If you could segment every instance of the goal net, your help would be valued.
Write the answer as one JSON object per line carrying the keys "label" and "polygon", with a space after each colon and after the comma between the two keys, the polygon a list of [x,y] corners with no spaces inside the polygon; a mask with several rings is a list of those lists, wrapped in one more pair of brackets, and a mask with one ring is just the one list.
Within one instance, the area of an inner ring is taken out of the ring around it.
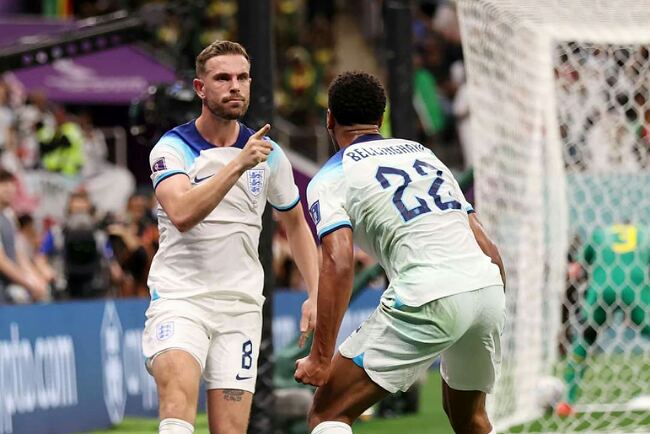
{"label": "goal net", "polygon": [[[470,99],[471,124],[477,141],[475,165],[476,202],[480,217],[499,247],[506,265],[508,322],[503,337],[502,374],[488,408],[499,432],[650,432],[650,338],[643,334],[650,329],[650,307],[638,301],[649,297],[647,241],[650,224],[650,0],[457,0]],[[569,400],[575,413],[563,418],[548,409],[559,400]],[[540,387],[549,376],[562,380],[556,397]]]}

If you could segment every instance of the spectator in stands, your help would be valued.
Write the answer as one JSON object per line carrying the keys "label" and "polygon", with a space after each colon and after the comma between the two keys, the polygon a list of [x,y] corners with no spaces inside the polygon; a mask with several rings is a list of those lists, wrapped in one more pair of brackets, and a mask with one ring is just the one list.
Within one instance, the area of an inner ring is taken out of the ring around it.
{"label": "spectator in stands", "polygon": [[107,230],[115,257],[123,272],[122,280],[120,286],[120,293],[124,296],[137,296],[148,297],[147,277],[150,265],[158,246],[158,229],[155,221],[150,214],[149,206],[149,197],[142,193],[136,193],[129,198],[125,219],[115,219],[107,226]]}
{"label": "spectator in stands", "polygon": [[62,226],[54,226],[47,233],[41,246],[40,253],[48,258],[51,265],[57,272],[59,278],[57,282],[57,296],[64,298],[89,298],[107,295],[111,289],[111,284],[115,281],[120,281],[122,277],[121,269],[113,259],[113,254],[108,243],[108,236],[101,228],[95,216],[95,209],[87,193],[82,191],[71,194],[68,201],[65,222]]}
{"label": "spectator in stands", "polygon": [[310,53],[305,48],[298,46],[294,46],[288,50],[286,54],[289,65],[285,68],[281,78],[282,86],[280,111],[294,123],[300,125],[313,124],[318,113],[318,109],[316,100],[319,90],[320,83],[316,68],[313,65]]}
{"label": "spectator in stands", "polygon": [[12,123],[5,131],[4,142],[1,149],[0,166],[8,170],[13,173],[17,173],[23,170],[22,163],[18,155],[18,131],[15,124]]}
{"label": "spectator in stands", "polygon": [[55,129],[43,124],[37,132],[40,146],[41,162],[42,166],[48,171],[55,172],[70,176],[74,176],[79,175],[84,163],[84,140],[82,131],[78,124],[68,119],[68,116],[63,107],[56,107],[54,113],[56,124]]}
{"label": "spectator in stands", "polygon": [[37,131],[44,127],[49,130],[54,130],[56,127],[56,121],[50,109],[50,106],[46,96],[42,91],[36,91],[28,95],[27,104],[17,108],[18,123],[19,131],[19,155],[26,169],[31,169],[39,166],[40,159],[39,144],[37,137]]}
{"label": "spectator in stands", "polygon": [[[157,238],[157,229],[156,229],[154,236],[148,233],[152,231],[152,228],[157,228],[157,222],[157,221],[153,214],[154,208],[151,207],[151,198],[152,194],[150,192],[138,191],[131,196],[128,201],[126,211],[129,223],[136,225],[137,229],[137,233],[139,237],[144,237],[149,240]],[[153,244],[151,248],[155,248]]]}
{"label": "spectator in stands", "polygon": [[[425,138],[437,138],[444,128],[446,123],[446,116],[442,105],[441,96],[436,79],[432,71],[437,64],[439,53],[437,43],[433,37],[428,37],[428,42],[418,48],[414,58],[414,76],[413,80],[414,86],[414,106]],[[424,142],[430,142],[425,139]]]}
{"label": "spectator in stands", "polygon": [[464,65],[462,61],[456,61],[452,67],[452,79],[457,83],[457,90],[454,97],[452,107],[457,133],[459,143],[463,152],[464,169],[475,167],[476,148],[477,144],[469,121],[470,117],[469,98],[467,87]]}
{"label": "spectator in stands", "polygon": [[31,214],[22,214],[17,218],[18,228],[19,228],[16,239],[16,248],[18,261],[22,268],[28,270],[32,273],[38,276],[50,286],[55,283],[56,274],[53,268],[45,261],[37,261],[38,255],[38,250],[42,241],[41,233],[37,229],[35,221]]}
{"label": "spectator in stands", "polygon": [[135,179],[133,175],[128,169],[119,166],[108,161],[108,149],[105,137],[102,131],[95,127],[90,113],[84,112],[79,115],[78,120],[82,135],[83,142],[84,164],[81,173],[83,177],[83,188],[89,195],[93,203],[97,204],[98,211],[116,214],[122,212],[135,187]]}
{"label": "spectator in stands", "polygon": [[5,82],[0,79],[0,149],[4,149],[8,140],[9,140],[10,129],[13,125],[15,121],[15,114],[10,106],[9,95],[9,89]]}
{"label": "spectator in stands", "polygon": [[233,0],[212,0],[206,10],[206,14],[204,18],[203,32],[201,33],[199,42],[201,46],[207,45],[216,40],[229,40],[236,39],[237,25],[237,2]]}
{"label": "spectator in stands", "polygon": [[84,165],[82,172],[84,176],[90,176],[98,174],[101,170],[103,165],[107,162],[108,149],[105,137],[101,130],[94,127],[92,117],[89,112],[82,112],[77,119],[83,138]]}
{"label": "spectator in stands", "polygon": [[21,267],[20,254],[16,247],[17,235],[15,217],[10,206],[16,191],[15,179],[13,174],[0,168],[0,303],[25,303],[32,300],[39,301],[48,299],[49,295],[47,286],[44,280],[30,270]]}

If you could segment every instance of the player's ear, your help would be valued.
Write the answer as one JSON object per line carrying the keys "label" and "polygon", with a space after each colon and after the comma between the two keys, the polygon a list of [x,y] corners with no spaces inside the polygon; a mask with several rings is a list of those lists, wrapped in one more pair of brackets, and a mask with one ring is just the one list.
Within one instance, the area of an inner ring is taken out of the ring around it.
{"label": "player's ear", "polygon": [[327,112],[327,116],[326,125],[327,129],[332,130],[334,129],[335,121],[335,120],[330,110],[328,108]]}
{"label": "player's ear", "polygon": [[195,92],[199,97],[199,98],[203,99],[205,98],[204,87],[204,81],[198,78],[193,79],[193,87],[195,91]]}

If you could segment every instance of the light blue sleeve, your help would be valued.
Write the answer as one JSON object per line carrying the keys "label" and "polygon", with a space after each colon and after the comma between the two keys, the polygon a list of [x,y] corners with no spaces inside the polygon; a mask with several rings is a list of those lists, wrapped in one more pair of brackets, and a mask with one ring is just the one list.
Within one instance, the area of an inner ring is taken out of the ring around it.
{"label": "light blue sleeve", "polygon": [[310,215],[317,229],[318,238],[321,239],[328,234],[338,229],[345,227],[352,228],[351,218],[345,208],[345,202],[347,195],[345,179],[341,165],[327,168],[327,164],[312,180],[308,186],[307,193]]}
{"label": "light blue sleeve", "polygon": [[271,152],[267,161],[271,172],[270,181],[268,192],[268,202],[276,209],[280,211],[287,211],[293,208],[299,203],[300,199],[299,190],[295,183],[293,175],[293,170],[289,160],[278,144],[270,140],[273,144],[273,151]]}
{"label": "light blue sleeve", "polygon": [[181,174],[187,175],[189,168],[194,157],[189,150],[185,149],[186,145],[177,138],[168,136],[163,136],[154,147],[150,153],[149,159],[151,171],[151,177],[154,189],[164,180],[174,175]]}

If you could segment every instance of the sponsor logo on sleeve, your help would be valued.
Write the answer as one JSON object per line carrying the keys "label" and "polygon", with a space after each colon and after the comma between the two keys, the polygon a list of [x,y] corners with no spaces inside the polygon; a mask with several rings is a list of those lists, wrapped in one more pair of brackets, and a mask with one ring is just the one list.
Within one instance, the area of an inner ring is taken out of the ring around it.
{"label": "sponsor logo on sleeve", "polygon": [[310,207],[309,211],[312,219],[315,225],[317,225],[320,223],[321,219],[320,205],[318,200]]}
{"label": "sponsor logo on sleeve", "polygon": [[162,170],[167,170],[167,168],[164,157],[161,157],[153,163],[152,167],[152,171],[155,172],[164,171]]}

